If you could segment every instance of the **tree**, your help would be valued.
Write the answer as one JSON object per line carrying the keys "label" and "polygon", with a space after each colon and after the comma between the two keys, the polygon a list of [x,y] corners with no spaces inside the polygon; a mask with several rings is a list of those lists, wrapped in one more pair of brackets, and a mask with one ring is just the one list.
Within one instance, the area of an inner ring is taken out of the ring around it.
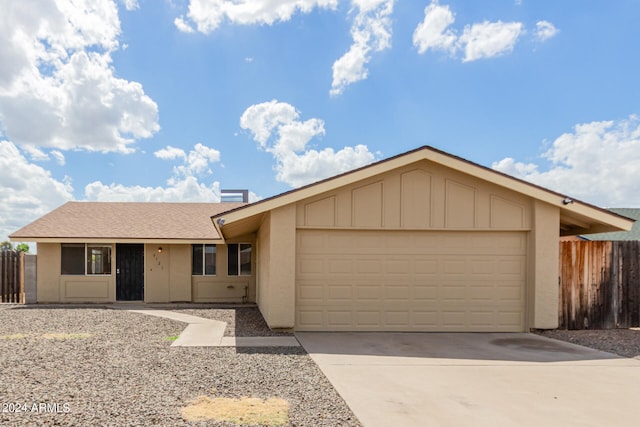
{"label": "tree", "polygon": [[13,250],[13,246],[11,242],[7,241],[4,241],[0,243],[0,251],[8,251]]}
{"label": "tree", "polygon": [[28,253],[30,249],[29,245],[26,243],[21,243],[16,246],[15,250],[20,251],[26,253]]}

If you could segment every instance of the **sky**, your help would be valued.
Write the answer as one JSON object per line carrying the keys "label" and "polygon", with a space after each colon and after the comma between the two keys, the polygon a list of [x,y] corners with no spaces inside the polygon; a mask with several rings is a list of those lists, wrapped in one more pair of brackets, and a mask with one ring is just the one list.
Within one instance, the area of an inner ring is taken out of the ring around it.
{"label": "sky", "polygon": [[636,0],[485,0],[103,0],[0,0],[0,239],[68,201],[220,201],[220,189],[248,189],[254,201],[426,145],[602,207],[640,207],[640,3]]}

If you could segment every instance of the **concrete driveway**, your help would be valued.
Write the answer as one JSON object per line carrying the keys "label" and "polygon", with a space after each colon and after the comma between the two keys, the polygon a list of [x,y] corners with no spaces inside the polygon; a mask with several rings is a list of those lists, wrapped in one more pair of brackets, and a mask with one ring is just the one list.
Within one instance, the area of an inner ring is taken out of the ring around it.
{"label": "concrete driveway", "polygon": [[640,419],[640,360],[626,358],[530,334],[366,333],[296,333],[298,339],[365,427],[384,426],[599,426],[637,426]]}

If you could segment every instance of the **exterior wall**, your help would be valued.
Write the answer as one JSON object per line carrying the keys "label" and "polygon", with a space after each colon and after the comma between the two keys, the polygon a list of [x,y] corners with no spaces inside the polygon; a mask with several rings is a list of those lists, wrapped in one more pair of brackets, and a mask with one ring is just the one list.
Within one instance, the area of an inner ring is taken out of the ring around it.
{"label": "exterior wall", "polygon": [[[171,273],[170,264],[170,258],[173,245],[146,244],[144,251],[145,268],[144,275],[144,302],[170,302],[170,277]],[[162,253],[157,251],[162,246]]]}
{"label": "exterior wall", "polygon": [[[144,255],[145,260],[144,277],[144,301],[151,303],[182,302],[236,302],[255,301],[256,253],[256,241],[254,236],[245,236],[230,243],[251,243],[253,248],[252,255],[252,276],[227,276],[227,245],[217,245],[217,276],[192,276],[191,244],[145,244]],[[112,275],[61,276],[60,272],[61,258],[61,243],[39,243],[37,261],[37,303],[54,302],[84,302],[107,303],[116,301],[116,253],[114,244],[112,251]],[[162,252],[157,251],[162,246]]]}
{"label": "exterior wall", "polygon": [[268,326],[271,312],[270,300],[269,297],[272,293],[270,276],[271,268],[270,258],[271,236],[271,214],[267,213],[257,233],[257,246],[256,250],[257,262],[257,281],[256,300],[259,309]]}
{"label": "exterior wall", "polygon": [[528,231],[531,226],[531,200],[520,194],[429,162],[423,161],[399,169],[298,203],[296,217],[297,227],[329,228],[442,230],[446,229],[459,230],[517,230]]}
{"label": "exterior wall", "polygon": [[169,272],[170,270],[169,281],[169,301],[174,302],[188,302],[192,301],[191,281],[191,245],[171,245],[170,249]]}
{"label": "exterior wall", "polygon": [[268,326],[272,328],[293,328],[295,324],[295,282],[296,232],[295,224],[296,212],[296,205],[289,205],[271,211],[269,216],[263,223],[259,231],[260,250],[259,261],[260,289],[258,295],[258,304]]}
{"label": "exterior wall", "polygon": [[37,303],[60,302],[60,291],[59,287],[60,281],[60,244],[56,243],[38,243],[37,246]]}
{"label": "exterior wall", "polygon": [[[248,235],[228,241],[228,243],[252,243],[252,274],[249,276],[228,276],[228,262],[227,245],[217,244],[216,255],[216,276],[191,276],[191,284],[193,299],[194,302],[255,302],[256,298],[255,284],[256,282],[256,240],[254,235]],[[191,254],[189,253],[188,263],[189,275],[191,274]]]}
{"label": "exterior wall", "polygon": [[529,241],[529,296],[528,294],[530,319],[531,328],[542,329],[555,329],[558,325],[559,281],[558,261],[559,257],[559,208],[534,200],[532,204],[533,208],[533,227]]}
{"label": "exterior wall", "polygon": [[60,274],[61,262],[61,247],[59,243],[39,243],[37,247],[38,252],[37,261],[37,299],[38,303],[55,302],[115,302],[115,263],[112,261],[112,271],[110,275],[64,276]]}
{"label": "exterior wall", "polygon": [[448,230],[469,231],[492,230],[528,232],[526,294],[526,328],[548,328],[557,326],[558,291],[557,286],[557,271],[559,224],[559,209],[521,194],[427,161],[421,161],[378,176],[299,202],[296,211],[296,225],[298,229],[391,230]]}

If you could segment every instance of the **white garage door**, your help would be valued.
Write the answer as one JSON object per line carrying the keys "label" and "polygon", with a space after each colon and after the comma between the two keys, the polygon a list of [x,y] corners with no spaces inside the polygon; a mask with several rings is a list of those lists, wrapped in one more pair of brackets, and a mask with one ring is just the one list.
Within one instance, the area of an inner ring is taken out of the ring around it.
{"label": "white garage door", "polygon": [[296,330],[306,331],[523,331],[525,323],[526,232],[453,232],[297,230],[296,286]]}

